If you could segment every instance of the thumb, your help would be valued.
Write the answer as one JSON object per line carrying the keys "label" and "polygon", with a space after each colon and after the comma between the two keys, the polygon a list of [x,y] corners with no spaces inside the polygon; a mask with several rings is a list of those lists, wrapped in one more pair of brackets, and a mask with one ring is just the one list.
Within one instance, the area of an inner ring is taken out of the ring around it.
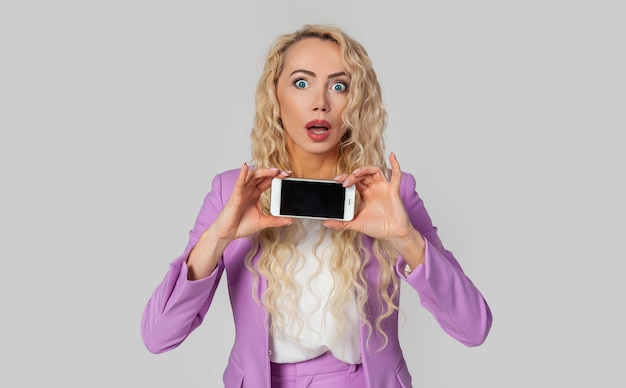
{"label": "thumb", "polygon": [[289,225],[293,223],[294,222],[293,218],[289,217],[278,217],[269,215],[265,215],[264,217],[263,215],[263,222],[266,228],[267,227],[280,227]]}
{"label": "thumb", "polygon": [[336,230],[344,230],[348,229],[350,224],[349,222],[334,220],[324,220],[322,224],[326,227]]}

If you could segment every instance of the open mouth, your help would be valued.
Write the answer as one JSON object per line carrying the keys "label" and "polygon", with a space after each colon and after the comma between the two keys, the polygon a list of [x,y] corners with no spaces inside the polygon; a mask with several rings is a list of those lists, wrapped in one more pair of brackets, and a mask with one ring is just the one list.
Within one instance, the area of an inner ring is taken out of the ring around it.
{"label": "open mouth", "polygon": [[307,128],[308,130],[317,135],[320,135],[325,133],[329,128],[325,126],[319,125],[315,125]]}
{"label": "open mouth", "polygon": [[325,120],[313,120],[306,124],[307,133],[310,139],[316,142],[320,142],[326,140],[330,135],[332,129],[330,123]]}
{"label": "open mouth", "polygon": [[314,141],[319,142],[326,140],[330,135],[332,127],[328,121],[321,119],[314,119],[307,123],[306,126],[308,136]]}

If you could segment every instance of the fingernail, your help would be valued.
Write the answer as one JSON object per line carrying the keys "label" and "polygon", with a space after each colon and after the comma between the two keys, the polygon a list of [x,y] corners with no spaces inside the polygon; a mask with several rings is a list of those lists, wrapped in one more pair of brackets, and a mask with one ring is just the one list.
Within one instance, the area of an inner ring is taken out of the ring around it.
{"label": "fingernail", "polygon": [[274,171],[278,171],[278,168],[270,167],[269,170]]}
{"label": "fingernail", "polygon": [[342,176],[342,174],[336,176],[335,175],[334,180],[339,180]]}
{"label": "fingernail", "polygon": [[343,182],[343,187],[348,187],[350,185],[351,179],[349,178],[347,179],[345,179],[347,180]]}
{"label": "fingernail", "polygon": [[361,168],[358,168],[354,170],[353,173],[354,174],[356,175],[357,174],[361,171]]}

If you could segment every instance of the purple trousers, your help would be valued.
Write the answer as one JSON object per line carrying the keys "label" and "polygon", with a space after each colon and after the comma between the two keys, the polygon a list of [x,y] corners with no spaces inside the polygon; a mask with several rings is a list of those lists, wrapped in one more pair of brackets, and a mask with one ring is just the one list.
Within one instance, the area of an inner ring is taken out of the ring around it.
{"label": "purple trousers", "polygon": [[348,364],[337,359],[328,352],[314,359],[297,363],[281,364],[271,363],[271,374],[272,388],[366,388],[364,372],[361,365]]}

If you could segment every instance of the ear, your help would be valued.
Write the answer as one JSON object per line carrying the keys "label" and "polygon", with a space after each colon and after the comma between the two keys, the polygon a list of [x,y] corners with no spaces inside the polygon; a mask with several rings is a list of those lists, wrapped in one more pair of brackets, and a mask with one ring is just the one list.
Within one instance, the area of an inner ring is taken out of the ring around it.
{"label": "ear", "polygon": [[277,118],[281,126],[282,126],[282,122],[280,104],[276,104],[278,105],[272,108],[272,114],[274,114]]}

